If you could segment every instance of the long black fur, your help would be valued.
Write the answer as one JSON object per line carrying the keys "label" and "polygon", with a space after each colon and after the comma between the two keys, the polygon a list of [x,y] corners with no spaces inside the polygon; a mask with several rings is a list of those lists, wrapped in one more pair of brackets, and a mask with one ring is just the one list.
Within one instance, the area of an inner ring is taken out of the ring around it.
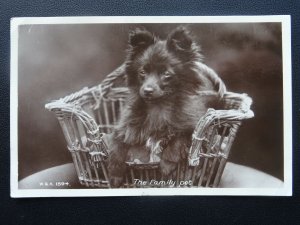
{"label": "long black fur", "polygon": [[[216,87],[210,77],[205,76],[201,71],[197,63],[201,62],[202,58],[199,47],[194,41],[189,31],[184,27],[178,27],[168,36],[166,40],[160,40],[144,29],[137,29],[129,34],[129,45],[126,63],[126,71],[128,78],[128,86],[130,90],[130,94],[127,101],[126,108],[122,113],[119,126],[117,127],[112,136],[111,152],[109,156],[108,166],[111,186],[116,187],[120,186],[126,169],[125,163],[128,152],[130,148],[143,148],[150,137],[156,140],[164,138],[172,133],[174,136],[170,141],[162,153],[160,165],[161,171],[163,175],[168,175],[177,168],[176,166],[179,161],[186,158],[186,150],[191,141],[191,136],[197,122],[202,115],[206,112],[208,107],[213,107],[219,97],[217,93],[204,97],[199,95],[199,91],[204,91],[208,90],[215,91]],[[144,96],[144,91],[148,86],[153,87],[154,91],[153,96],[159,96],[153,101],[147,101],[147,97]],[[171,78],[166,75],[166,70],[171,71]]]}

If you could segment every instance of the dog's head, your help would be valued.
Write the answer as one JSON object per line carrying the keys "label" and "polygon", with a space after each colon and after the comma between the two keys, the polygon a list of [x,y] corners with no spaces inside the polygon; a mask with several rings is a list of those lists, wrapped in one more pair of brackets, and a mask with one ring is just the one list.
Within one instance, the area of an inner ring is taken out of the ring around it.
{"label": "dog's head", "polygon": [[173,95],[175,90],[178,91],[183,85],[183,83],[190,84],[190,87],[185,86],[186,90],[197,85],[197,79],[191,79],[192,73],[189,74],[190,63],[201,59],[201,55],[199,52],[199,47],[196,45],[187,29],[183,27],[179,27],[169,34],[166,40],[160,40],[145,29],[137,29],[129,34],[129,48],[127,62],[128,86],[136,90],[139,94],[146,102],[153,101]]}

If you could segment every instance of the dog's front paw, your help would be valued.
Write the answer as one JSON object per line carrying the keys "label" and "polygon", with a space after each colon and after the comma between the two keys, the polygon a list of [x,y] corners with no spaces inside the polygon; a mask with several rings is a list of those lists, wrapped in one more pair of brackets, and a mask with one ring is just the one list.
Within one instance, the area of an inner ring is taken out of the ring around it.
{"label": "dog's front paw", "polygon": [[122,186],[123,182],[123,177],[119,177],[113,176],[109,178],[110,182],[110,186],[113,188],[118,188]]}
{"label": "dog's front paw", "polygon": [[175,171],[177,167],[177,163],[175,162],[173,162],[162,159],[160,162],[160,170],[163,177],[166,178],[171,175],[172,172]]}
{"label": "dog's front paw", "polygon": [[126,171],[126,167],[125,160],[123,157],[123,156],[122,152],[118,151],[114,151],[116,152],[111,152],[108,159],[108,165],[107,170],[108,168],[108,173],[110,185],[111,187],[116,188],[120,187],[123,183],[123,177]]}
{"label": "dog's front paw", "polygon": [[117,163],[113,163],[111,162],[108,167],[109,177],[110,185],[112,188],[116,188],[120,187],[123,183],[123,177],[126,170],[126,166],[125,163],[120,163],[122,162]]}

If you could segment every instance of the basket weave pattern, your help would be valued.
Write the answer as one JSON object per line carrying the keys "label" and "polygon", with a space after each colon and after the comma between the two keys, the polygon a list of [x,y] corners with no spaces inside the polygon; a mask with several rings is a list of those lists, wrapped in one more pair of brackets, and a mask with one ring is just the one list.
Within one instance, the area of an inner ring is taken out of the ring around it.
{"label": "basket weave pattern", "polygon": [[[126,97],[129,91],[127,87],[113,87],[116,79],[125,76],[124,71],[124,65],[122,65],[106,77],[106,78],[101,84],[91,88],[85,88],[75,93],[45,105],[46,109],[54,112],[60,124],[67,143],[67,147],[72,156],[73,161],[80,183],[88,187],[110,188],[106,159],[109,151],[103,139],[104,133],[111,133],[118,122],[118,118],[124,107]],[[192,141],[187,160],[178,164],[177,169],[170,177],[162,177],[159,172],[159,167],[158,163],[127,163],[127,171],[125,177],[124,187],[190,187],[194,186],[201,187],[217,187],[220,181],[231,147],[242,121],[255,116],[250,108],[252,101],[246,94],[239,94],[230,92],[226,92],[222,99],[224,108],[221,110],[209,109],[205,115],[200,119],[194,131]],[[145,181],[142,186],[135,182],[137,179]],[[170,186],[169,180],[176,182]]]}

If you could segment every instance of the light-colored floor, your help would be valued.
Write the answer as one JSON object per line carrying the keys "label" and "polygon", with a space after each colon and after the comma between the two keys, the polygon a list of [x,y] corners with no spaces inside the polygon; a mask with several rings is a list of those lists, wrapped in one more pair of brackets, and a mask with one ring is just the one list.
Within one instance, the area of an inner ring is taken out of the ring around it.
{"label": "light-colored floor", "polygon": [[226,165],[224,172],[221,179],[219,187],[228,188],[279,188],[283,186],[283,182],[280,180],[274,177],[262,172],[252,168],[228,162]]}
{"label": "light-colored floor", "polygon": [[[260,171],[244,166],[228,162],[226,165],[220,184],[220,187],[225,188],[277,188],[282,186],[283,182],[278,179]],[[32,175],[25,178],[19,182],[19,189],[29,189],[52,188],[85,188],[79,184],[75,170],[75,169],[72,163],[62,165],[50,168],[36,173]],[[59,187],[56,186],[60,183]]]}

